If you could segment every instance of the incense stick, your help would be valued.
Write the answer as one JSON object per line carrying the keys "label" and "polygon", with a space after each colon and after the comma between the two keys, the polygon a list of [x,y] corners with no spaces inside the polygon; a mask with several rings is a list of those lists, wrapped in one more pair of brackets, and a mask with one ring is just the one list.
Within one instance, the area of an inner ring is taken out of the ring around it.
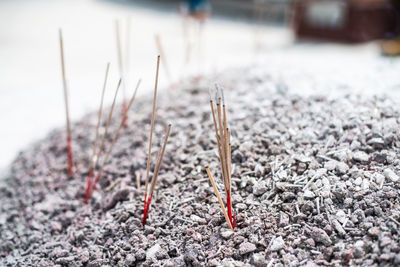
{"label": "incense stick", "polygon": [[144,204],[146,207],[146,202],[147,196],[149,177],[150,167],[151,155],[152,141],[152,137],[154,129],[154,124],[156,108],[156,101],[157,95],[158,79],[160,60],[160,56],[158,56],[157,59],[157,65],[156,72],[155,85],[153,99],[152,113],[151,120],[151,124],[149,140],[149,146],[147,162],[146,171],[145,187]]}
{"label": "incense stick", "polygon": [[122,79],[119,79],[119,80],[116,91],[115,92],[113,100],[108,116],[106,123],[105,128],[100,144],[99,149],[96,160],[94,166],[97,166],[99,162],[100,157],[102,152],[103,146],[104,148],[105,139],[108,133],[109,124],[111,120],[118,93],[119,89],[121,85]]}
{"label": "incense stick", "polygon": [[124,78],[123,76],[124,72],[122,57],[122,52],[120,34],[120,27],[119,22],[117,19],[115,22],[115,29],[116,41],[117,55],[119,71],[121,77]]}
{"label": "incense stick", "polygon": [[94,161],[94,156],[96,155],[97,143],[99,134],[99,130],[101,121],[102,112],[104,96],[107,82],[110,64],[111,63],[107,63],[105,76],[101,95],[101,99],[99,108],[98,113],[98,121],[97,121],[95,137],[93,147],[92,153],[90,157],[89,169],[88,174],[87,183],[85,193],[84,203],[87,204],[88,202],[88,198],[91,186],[94,173],[95,166]]}
{"label": "incense stick", "polygon": [[98,113],[98,119],[96,129],[95,138],[93,146],[93,150],[91,158],[91,167],[93,170],[94,166],[95,168],[93,159],[96,154],[97,144],[97,142],[99,134],[99,130],[101,121],[103,105],[105,91],[107,83],[108,75],[109,71],[110,63],[107,63],[105,76],[102,90],[101,99],[99,108]]}
{"label": "incense stick", "polygon": [[154,190],[155,185],[158,177],[158,175],[161,165],[164,155],[166,146],[170,132],[171,126],[171,124],[169,124],[167,128],[167,131],[165,136],[163,145],[160,151],[159,157],[156,163],[155,169],[151,183],[150,190],[150,195],[152,195]]}
{"label": "incense stick", "polygon": [[126,34],[125,39],[126,43],[125,52],[124,59],[125,57],[125,65],[124,63],[125,68],[125,72],[128,73],[130,68],[130,48],[131,34],[131,21],[130,17],[127,17],[126,20]]}
{"label": "incense stick", "polygon": [[156,33],[155,38],[156,45],[161,57],[163,58],[163,64],[162,64],[164,68],[166,74],[170,84],[171,82],[172,84],[172,78],[165,54],[161,40],[160,35]]}
{"label": "incense stick", "polygon": [[90,198],[102,174],[104,167],[110,156],[115,144],[117,139],[118,139],[119,133],[124,123],[125,118],[126,120],[127,113],[136,98],[136,94],[141,82],[141,80],[139,80],[137,84],[133,94],[129,102],[126,110],[123,115],[120,123],[115,133],[114,134],[111,144],[105,156],[99,171],[93,184],[91,189]]}
{"label": "incense stick", "polygon": [[74,171],[73,154],[71,142],[71,131],[69,113],[68,91],[66,76],[65,71],[64,50],[62,31],[63,30],[59,29],[59,40],[60,48],[61,64],[62,78],[63,82],[64,96],[66,115],[67,140],[68,165],[68,173],[69,175],[73,175]]}
{"label": "incense stick", "polygon": [[[122,79],[122,91],[123,99],[122,108],[122,112],[124,115],[126,108],[127,110],[126,95],[126,81],[124,65],[122,51],[120,29],[120,25],[119,20],[115,20],[115,29],[116,43],[117,55],[119,72],[120,76]],[[127,126],[127,120],[124,121],[125,126]]]}
{"label": "incense stick", "polygon": [[[111,120],[116,100],[121,83],[121,79],[120,79],[116,88],[113,100],[107,119],[104,132],[100,143],[98,152],[95,163],[93,165],[93,170],[95,169],[99,162],[99,161],[103,148],[108,131],[109,124]],[[93,185],[92,181],[88,181],[85,193],[84,203],[87,203],[91,196],[92,192]],[[92,178],[88,178],[88,180],[92,180]],[[93,172],[92,177],[94,174]]]}
{"label": "incense stick", "polygon": [[206,171],[213,187],[221,208],[223,212],[225,219],[230,229],[233,230],[233,228],[227,213],[225,208],[221,197],[219,191],[217,187],[214,179],[209,168],[207,167],[206,166]]}
{"label": "incense stick", "polygon": [[146,201],[146,205],[143,214],[142,223],[143,227],[146,223],[148,212],[150,208],[155,186],[158,176],[161,165],[164,155],[169,135],[170,134],[171,124],[169,124],[167,130],[164,140],[163,145],[158,154],[158,158],[156,164],[150,188],[149,197]]}

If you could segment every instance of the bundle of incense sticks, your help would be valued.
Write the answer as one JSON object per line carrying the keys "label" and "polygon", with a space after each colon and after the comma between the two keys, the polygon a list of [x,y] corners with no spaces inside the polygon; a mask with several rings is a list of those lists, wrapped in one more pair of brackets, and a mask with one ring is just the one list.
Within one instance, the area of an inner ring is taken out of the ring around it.
{"label": "bundle of incense sticks", "polygon": [[[91,184],[88,182],[85,195],[85,204],[90,199],[96,186],[98,182],[101,177],[104,167],[110,156],[116,142],[118,138],[120,132],[126,119],[128,111],[132,105],[136,97],[136,94],[142,80],[139,80],[134,91],[132,96],[122,117],[119,125],[113,136],[111,143],[105,155],[100,168],[97,174],[95,180]],[[118,90],[121,84],[121,79],[120,79],[116,90],[111,108],[107,119],[105,131],[102,138],[96,160],[95,166],[97,166],[102,153],[103,147],[105,142],[105,138],[107,134],[110,120],[111,120],[112,114],[114,108],[115,102],[118,92]]]}
{"label": "bundle of incense sticks", "polygon": [[[223,91],[216,86],[216,105],[211,98],[210,101],[211,110],[215,132],[217,142],[220,166],[221,166],[223,184],[225,189],[226,196],[226,200],[227,212],[226,212],[220,196],[219,192],[217,188],[213,177],[208,167],[206,169],[209,178],[213,186],[216,195],[219,201],[226,220],[230,228],[233,229],[235,228],[235,212],[232,213],[231,192],[231,184],[232,180],[231,173],[231,155],[230,132],[227,123],[226,107],[223,95]],[[222,108],[220,107],[222,102]]]}
{"label": "bundle of incense sticks", "polygon": [[162,147],[160,149],[157,154],[157,157],[149,192],[148,193],[148,188],[150,168],[151,158],[152,142],[152,138],[154,129],[154,125],[156,109],[156,104],[158,81],[158,77],[160,61],[160,55],[157,59],[157,64],[155,84],[152,109],[151,123],[149,141],[149,148],[147,161],[146,174],[145,186],[144,203],[144,208],[142,222],[143,227],[146,223],[146,222],[151,203],[152,198],[161,165],[164,155],[166,146],[170,132],[171,124],[169,124],[167,130]]}
{"label": "bundle of incense sticks", "polygon": [[59,29],[59,39],[60,47],[61,65],[63,84],[64,93],[64,97],[66,113],[66,117],[67,139],[67,147],[68,169],[68,173],[69,175],[73,175],[74,171],[73,154],[71,142],[71,131],[69,113],[68,91],[66,76],[65,71],[64,50],[63,40],[62,35],[62,31],[63,30]]}

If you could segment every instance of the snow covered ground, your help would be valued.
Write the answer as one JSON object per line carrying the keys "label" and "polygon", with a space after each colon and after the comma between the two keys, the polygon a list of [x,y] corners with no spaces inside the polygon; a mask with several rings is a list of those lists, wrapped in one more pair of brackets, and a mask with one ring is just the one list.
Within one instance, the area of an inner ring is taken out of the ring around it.
{"label": "snow covered ground", "polygon": [[[117,56],[115,46],[114,19],[120,19],[123,25],[129,16],[131,20],[131,46],[128,90],[140,76],[143,80],[139,94],[144,94],[153,88],[157,50],[153,36],[159,32],[174,81],[197,70],[198,63],[194,62],[188,66],[184,65],[184,44],[181,18],[176,13],[150,9],[145,6],[126,2],[61,0],[57,1],[46,0],[28,1],[0,1],[0,126],[0,170],[5,168],[21,149],[44,136],[51,128],[64,126],[64,112],[57,29],[63,28],[67,73],[70,91],[70,106],[72,120],[77,119],[84,114],[97,108],[106,62],[111,61],[111,72],[106,103],[111,103],[111,95],[118,80]],[[259,28],[245,22],[214,18],[205,26],[201,59],[201,73],[215,73],[222,69],[259,64],[259,70],[286,84],[288,89],[296,93],[340,94],[349,92],[367,94],[387,94],[398,98],[400,90],[400,60],[381,57],[375,44],[351,46],[306,43],[294,44],[289,29],[267,26]],[[165,72],[161,69],[160,88],[167,88],[168,82]],[[259,50],[254,48],[259,43]]]}

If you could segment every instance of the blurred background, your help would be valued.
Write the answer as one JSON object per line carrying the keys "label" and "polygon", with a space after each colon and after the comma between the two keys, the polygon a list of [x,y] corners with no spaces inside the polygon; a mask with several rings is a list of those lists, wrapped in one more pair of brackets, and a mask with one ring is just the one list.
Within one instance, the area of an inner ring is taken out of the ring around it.
{"label": "blurred background", "polygon": [[[215,74],[227,69],[253,66],[257,71],[270,77],[278,87],[295,94],[316,94],[337,95],[351,93],[371,95],[387,94],[394,98],[398,97],[400,90],[400,37],[399,0],[214,0],[209,1],[145,0],[2,0],[0,6],[0,173],[5,173],[5,169],[19,151],[31,143],[43,137],[54,127],[65,127],[65,116],[58,36],[58,28],[63,30],[66,70],[69,88],[70,114],[73,121],[98,108],[106,63],[111,62],[106,104],[110,104],[118,78],[124,76],[126,83],[126,94],[130,93],[138,78],[144,79],[138,94],[145,95],[153,89],[156,62],[156,56],[160,53],[164,55],[160,75],[160,89],[164,90],[191,77],[198,79]],[[120,42],[120,61],[118,55],[118,38]]]}

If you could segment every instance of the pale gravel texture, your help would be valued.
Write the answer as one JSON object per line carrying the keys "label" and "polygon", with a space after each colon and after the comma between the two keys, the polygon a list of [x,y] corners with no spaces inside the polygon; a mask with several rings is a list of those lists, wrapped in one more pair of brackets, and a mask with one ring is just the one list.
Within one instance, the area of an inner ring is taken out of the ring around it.
{"label": "pale gravel texture", "polygon": [[[66,157],[63,130],[54,130],[47,138],[21,153],[12,165],[12,174],[0,187],[0,265],[43,266],[265,266],[272,261],[275,266],[351,265],[366,266],[392,266],[400,263],[399,230],[400,213],[399,202],[400,184],[398,180],[399,173],[400,131],[398,103],[384,97],[362,97],[351,95],[336,99],[317,96],[302,97],[282,92],[280,83],[272,80],[259,69],[249,68],[226,72],[196,85],[191,82],[174,91],[160,95],[156,120],[156,150],[168,122],[172,122],[172,131],[146,227],[142,228],[140,223],[143,210],[143,189],[136,190],[135,172],[145,170],[147,139],[150,122],[151,97],[138,99],[129,115],[129,127],[124,129],[93,198],[86,207],[82,203],[89,156],[94,133],[95,117],[93,113],[72,126],[77,172],[72,179],[66,175]],[[221,185],[214,133],[210,116],[208,86],[217,80],[224,86],[228,109],[228,118],[232,132],[233,206],[237,214],[237,227],[234,232],[229,231],[203,167],[209,166]],[[114,119],[110,133],[114,130],[118,121]]]}

